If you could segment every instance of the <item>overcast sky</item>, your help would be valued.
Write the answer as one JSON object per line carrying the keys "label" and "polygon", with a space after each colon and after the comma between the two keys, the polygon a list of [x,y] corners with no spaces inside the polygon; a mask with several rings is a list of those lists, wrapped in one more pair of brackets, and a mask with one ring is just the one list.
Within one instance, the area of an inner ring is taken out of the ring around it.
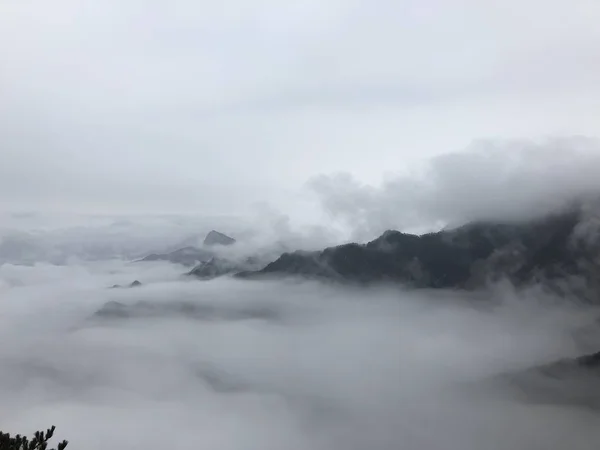
{"label": "overcast sky", "polygon": [[56,0],[49,2],[29,0],[1,0],[0,11],[0,208],[116,212],[165,212],[234,213],[246,211],[257,201],[266,201],[286,210],[306,207],[306,181],[318,175],[347,172],[362,183],[377,185],[384,176],[405,171],[436,155],[467,148],[473,140],[485,138],[537,138],[572,135],[599,136],[600,105],[600,4],[595,0],[370,0],[307,0],[292,3],[272,0],[173,1],[133,0]]}

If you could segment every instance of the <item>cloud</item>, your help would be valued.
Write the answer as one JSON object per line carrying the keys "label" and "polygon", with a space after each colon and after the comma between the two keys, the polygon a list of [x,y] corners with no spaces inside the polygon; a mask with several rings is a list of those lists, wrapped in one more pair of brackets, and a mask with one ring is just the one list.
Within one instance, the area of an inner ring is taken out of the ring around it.
{"label": "cloud", "polygon": [[0,142],[3,154],[0,176],[0,208],[102,212],[238,213],[263,200],[294,210],[289,198],[308,177],[320,172],[348,171],[365,183],[379,179],[382,166],[397,169],[448,148],[457,148],[472,139],[486,136],[536,137],[550,133],[582,133],[596,136],[600,93],[595,79],[598,5],[587,0],[566,3],[510,0],[500,6],[468,0],[391,2],[380,0],[371,3],[311,0],[294,6],[268,0],[252,1],[229,0],[212,6],[181,0],[164,5],[133,0],[109,0],[92,6],[69,0],[48,3],[8,0],[0,4]]}
{"label": "cloud", "polygon": [[[56,423],[59,436],[80,447],[143,446],[150,449],[189,445],[191,441],[221,449],[288,448],[345,449],[428,448],[472,449],[487,448],[562,448],[567,439],[572,448],[583,449],[599,435],[595,417],[584,420],[570,408],[531,405],[504,393],[496,398],[494,387],[483,383],[491,375],[577,353],[578,349],[569,336],[572,331],[594,320],[588,311],[565,308],[511,292],[498,292],[487,308],[477,308],[452,294],[375,289],[359,291],[310,283],[239,282],[223,279],[205,283],[180,281],[167,265],[141,266],[114,262],[66,266],[0,267],[2,284],[1,329],[1,359],[0,388],[4,404],[0,417],[3,429],[22,433]],[[133,317],[89,319],[106,301],[116,301],[133,309]],[[141,288],[117,290],[106,287],[135,278],[144,282]],[[141,301],[158,314],[134,314]],[[208,316],[184,314],[192,308],[213,312]],[[161,312],[176,311],[180,304],[181,315]],[[251,310],[270,314],[247,314]]]}
{"label": "cloud", "polygon": [[27,264],[41,263],[66,264],[74,260],[96,261],[114,258],[128,260],[138,258],[153,252],[171,251],[188,245],[201,243],[207,233],[213,228],[242,230],[250,224],[235,216],[177,215],[120,215],[51,214],[45,213],[15,214],[0,214],[2,221],[0,228],[0,263]]}
{"label": "cloud", "polygon": [[[590,138],[475,143],[463,152],[435,156],[480,136],[513,138],[579,134],[597,136],[600,93],[596,79],[599,5],[594,1],[553,2],[510,0],[496,4],[472,0],[387,2],[232,0],[220,2],[109,0],[103,2],[7,0],[0,2],[0,209],[36,213],[2,214],[0,222],[0,420],[3,430],[23,433],[54,424],[74,448],[167,448],[363,450],[406,449],[587,449],[600,438],[596,414],[554,405],[531,405],[484,381],[490,376],[584,351],[571,335],[596,319],[596,311],[549,304],[530,293],[497,290],[485,305],[452,293],[357,290],[314,284],[181,280],[182,269],[169,264],[133,264],[116,260],[180,245],[214,228],[235,236],[247,252],[279,240],[294,247],[321,246],[341,239],[345,227],[366,239],[388,228],[410,228],[485,218],[518,218],[556,206],[578,193],[597,189],[598,145]],[[310,228],[319,214],[299,192],[307,177],[338,172],[347,174],[319,177],[310,183],[337,222]],[[119,320],[89,320],[92,314],[111,300],[139,312],[140,302],[159,314]],[[106,289],[137,279],[144,284],[137,289]],[[216,312],[210,317],[184,317],[188,310]],[[378,186],[382,171],[401,173]],[[106,215],[47,215],[59,211]],[[418,164],[434,155],[422,171]]]}
{"label": "cloud", "polygon": [[430,229],[444,225],[455,225],[475,220],[515,220],[529,218],[555,210],[576,198],[600,193],[600,180],[595,171],[600,165],[600,143],[594,139],[577,137],[533,141],[478,141],[461,151],[436,156],[422,169],[390,177],[379,186],[364,185],[349,174],[322,175],[311,180],[309,185],[318,195],[323,207],[336,219],[355,231],[357,237],[372,237],[387,229]]}
{"label": "cloud", "polygon": [[332,227],[311,223],[297,214],[293,218],[267,203],[256,204],[252,214],[243,216],[190,214],[186,215],[131,214],[119,215],[96,215],[67,213],[51,214],[43,212],[19,213],[0,213],[0,263],[33,265],[37,263],[70,264],[79,261],[102,261],[112,259],[135,260],[153,253],[165,253],[190,246],[201,247],[208,232],[215,229],[233,237],[238,241],[230,248],[219,249],[219,254],[236,259],[261,256],[274,259],[284,251],[300,249],[316,249],[336,244],[343,240],[343,236]]}

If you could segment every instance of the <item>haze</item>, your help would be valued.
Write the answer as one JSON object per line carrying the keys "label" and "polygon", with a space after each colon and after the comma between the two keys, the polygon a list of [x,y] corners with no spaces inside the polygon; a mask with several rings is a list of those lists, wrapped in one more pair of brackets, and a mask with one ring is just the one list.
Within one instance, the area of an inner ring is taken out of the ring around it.
{"label": "haze", "polygon": [[[478,220],[519,221],[545,214],[585,195],[600,198],[600,84],[600,3],[592,0],[505,0],[501,2],[467,0],[321,1],[225,0],[221,2],[110,0],[93,2],[82,0],[0,0],[0,419],[2,432],[26,433],[56,425],[58,439],[69,439],[69,449],[354,450],[530,450],[597,449],[600,436],[600,415],[580,398],[581,386],[565,384],[562,402],[552,395],[536,400],[502,382],[500,376],[597,350],[599,309],[533,286],[523,290],[501,282],[482,292],[407,290],[402,286],[351,287],[300,280],[242,281],[227,277],[205,282],[184,275],[191,268],[163,262],[134,262],[145,255],[198,245],[212,228],[237,238],[228,255],[244,257],[291,249],[319,249],[351,240],[368,241],[388,229],[421,232]],[[113,305],[126,313],[98,314]]]}
{"label": "haze", "polygon": [[[220,449],[390,449],[394,448],[469,449],[594,448],[599,437],[598,415],[578,406],[526,403],[513,392],[485,382],[492,376],[582,351],[570,335],[597,316],[529,293],[500,290],[486,299],[431,292],[411,293],[394,288],[365,291],[307,283],[244,283],[224,279],[211,282],[182,281],[172,266],[157,264],[144,266],[106,262],[80,266],[2,266],[2,332],[0,391],[4,402],[0,417],[2,428],[26,431],[56,423],[60,437],[70,438],[73,448],[186,448],[191,445]],[[133,306],[141,300],[151,309],[135,309],[133,317],[93,316],[107,300]],[[111,284],[128,282],[135,276],[145,284],[135,289],[107,289]]]}
{"label": "haze", "polygon": [[1,204],[4,209],[117,212],[229,214],[248,211],[255,202],[267,202],[300,218],[320,214],[306,201],[302,186],[311,176],[349,171],[362,183],[379,184],[384,173],[399,173],[437,154],[455,151],[480,138],[527,139],[576,135],[597,136],[600,95],[597,79],[600,6],[593,0],[556,1],[510,0],[500,3],[460,0],[346,2],[309,0],[297,5],[266,0],[211,3],[182,0],[167,3],[111,0],[101,2],[5,0],[0,4],[0,84]]}

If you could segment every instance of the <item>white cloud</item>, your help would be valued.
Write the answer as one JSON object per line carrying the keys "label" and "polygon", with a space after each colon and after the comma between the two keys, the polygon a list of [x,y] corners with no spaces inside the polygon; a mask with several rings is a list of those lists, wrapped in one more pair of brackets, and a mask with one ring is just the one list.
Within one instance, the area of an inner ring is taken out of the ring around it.
{"label": "white cloud", "polygon": [[[132,266],[113,263],[81,266],[0,267],[0,280],[4,281],[0,311],[2,345],[0,387],[4,406],[0,414],[3,429],[22,433],[56,423],[59,438],[69,438],[73,447],[142,446],[148,449],[185,446],[191,442],[222,449],[294,448],[328,449],[448,448],[453,449],[505,448],[526,449],[536,446],[583,449],[598,438],[597,418],[590,415],[584,420],[570,408],[529,405],[504,392],[502,400],[495,396],[493,387],[482,382],[492,375],[578,352],[568,333],[594,319],[588,312],[545,306],[511,293],[499,294],[496,308],[481,310],[456,301],[454,294],[413,293],[383,290],[360,291],[306,284],[217,281],[207,283],[178,281],[167,266]],[[89,321],[89,317],[108,300],[134,306],[139,300],[154,306],[157,316]],[[213,314],[208,317],[160,313],[178,303]],[[145,282],[141,288],[116,290],[105,287],[135,276]]]}

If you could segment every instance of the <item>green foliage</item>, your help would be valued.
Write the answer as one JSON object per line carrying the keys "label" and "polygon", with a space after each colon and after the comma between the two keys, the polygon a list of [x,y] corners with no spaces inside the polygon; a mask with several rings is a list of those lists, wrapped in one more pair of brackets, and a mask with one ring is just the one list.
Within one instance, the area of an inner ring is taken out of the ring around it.
{"label": "green foliage", "polygon": [[[37,431],[31,439],[18,434],[13,437],[8,433],[0,432],[0,450],[48,450],[48,446],[48,442],[53,436],[55,430],[55,426],[53,426],[45,432],[41,431]],[[49,449],[50,450],[64,450],[69,442],[63,441],[54,449]]]}

